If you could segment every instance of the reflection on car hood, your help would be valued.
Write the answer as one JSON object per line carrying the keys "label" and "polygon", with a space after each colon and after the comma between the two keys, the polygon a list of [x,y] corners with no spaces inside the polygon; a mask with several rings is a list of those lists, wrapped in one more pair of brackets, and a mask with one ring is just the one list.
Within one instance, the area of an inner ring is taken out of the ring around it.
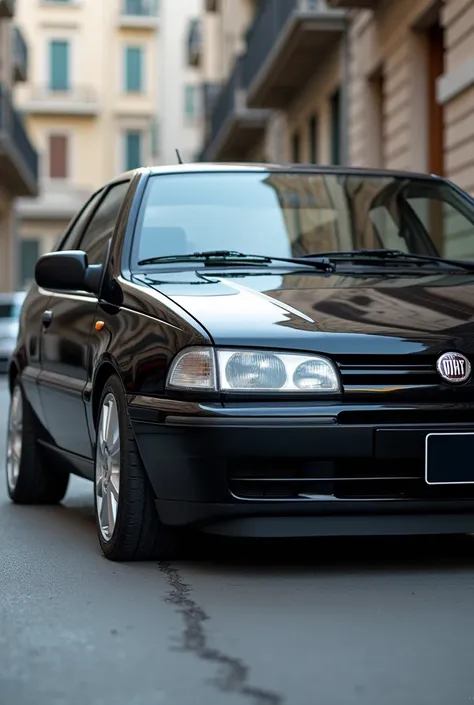
{"label": "reflection on car hood", "polygon": [[203,325],[217,345],[249,345],[337,353],[384,353],[394,355],[427,351],[434,352],[454,348],[474,355],[474,276],[467,274],[445,274],[387,276],[334,274],[327,276],[310,272],[276,275],[274,271],[259,275],[225,270],[217,276],[210,273],[186,272],[155,274],[141,278],[178,304]]}

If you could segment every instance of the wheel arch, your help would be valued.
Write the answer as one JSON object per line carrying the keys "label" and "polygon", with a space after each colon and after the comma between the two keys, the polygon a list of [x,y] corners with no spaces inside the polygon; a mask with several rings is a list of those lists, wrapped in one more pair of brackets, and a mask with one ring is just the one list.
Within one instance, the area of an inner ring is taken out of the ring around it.
{"label": "wheel arch", "polygon": [[9,390],[12,394],[15,381],[20,372],[19,367],[15,360],[11,360],[8,369],[8,378]]}
{"label": "wheel arch", "polygon": [[109,378],[114,375],[118,376],[123,381],[120,373],[114,361],[110,358],[104,358],[100,363],[96,371],[93,382],[91,402],[92,408],[92,417],[94,428],[96,428],[99,414],[99,405],[103,390]]}

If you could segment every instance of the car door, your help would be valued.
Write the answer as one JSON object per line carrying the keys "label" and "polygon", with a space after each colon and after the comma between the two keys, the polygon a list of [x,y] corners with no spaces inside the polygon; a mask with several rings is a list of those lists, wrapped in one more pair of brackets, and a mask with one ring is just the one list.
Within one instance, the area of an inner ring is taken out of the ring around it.
{"label": "car door", "polygon": [[[47,308],[43,314],[43,328],[41,342],[41,371],[38,382],[47,428],[56,446],[77,455],[92,458],[92,450],[86,415],[83,393],[88,379],[89,340],[98,303],[97,297],[83,291],[68,292],[52,292]],[[84,250],[88,256],[88,264],[103,264],[107,254],[108,244],[113,233],[130,181],[113,183],[102,193],[72,249]]]}

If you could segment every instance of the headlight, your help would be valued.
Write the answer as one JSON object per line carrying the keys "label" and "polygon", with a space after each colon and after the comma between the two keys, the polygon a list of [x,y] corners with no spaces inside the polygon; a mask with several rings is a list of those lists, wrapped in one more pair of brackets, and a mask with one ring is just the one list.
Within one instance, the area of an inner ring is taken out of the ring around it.
{"label": "headlight", "polygon": [[249,391],[262,392],[303,392],[327,394],[339,393],[341,389],[338,374],[332,361],[318,355],[313,355],[245,350],[215,350],[211,348],[190,348],[179,353],[172,364],[167,378],[167,387],[172,389],[241,392]]}

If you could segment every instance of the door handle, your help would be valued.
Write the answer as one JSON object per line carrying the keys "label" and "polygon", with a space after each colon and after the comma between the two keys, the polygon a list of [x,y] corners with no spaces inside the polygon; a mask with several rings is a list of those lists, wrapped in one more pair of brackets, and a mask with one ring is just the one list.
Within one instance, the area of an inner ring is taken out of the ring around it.
{"label": "door handle", "polygon": [[45,310],[42,316],[42,322],[44,327],[47,328],[51,324],[53,316],[53,312],[50,310]]}

